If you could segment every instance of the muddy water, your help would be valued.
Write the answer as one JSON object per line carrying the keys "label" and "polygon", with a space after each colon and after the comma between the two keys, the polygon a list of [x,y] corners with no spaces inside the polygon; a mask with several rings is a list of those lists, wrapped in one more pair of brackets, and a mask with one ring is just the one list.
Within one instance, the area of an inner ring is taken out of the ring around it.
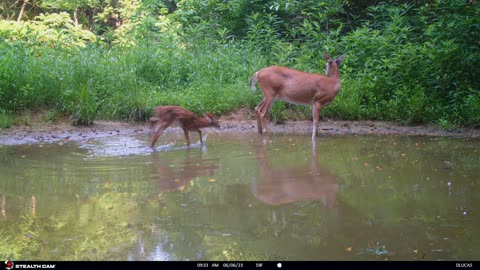
{"label": "muddy water", "polygon": [[0,258],[16,260],[474,260],[480,259],[480,228],[478,207],[480,203],[480,141],[475,140],[422,137],[368,136],[320,136],[313,146],[309,136],[278,135],[263,139],[253,133],[237,135],[212,133],[208,137],[205,145],[195,144],[188,150],[182,144],[182,135],[171,133],[160,137],[155,153],[148,149],[148,135],[132,137],[116,136],[74,143],[67,143],[0,146]]}

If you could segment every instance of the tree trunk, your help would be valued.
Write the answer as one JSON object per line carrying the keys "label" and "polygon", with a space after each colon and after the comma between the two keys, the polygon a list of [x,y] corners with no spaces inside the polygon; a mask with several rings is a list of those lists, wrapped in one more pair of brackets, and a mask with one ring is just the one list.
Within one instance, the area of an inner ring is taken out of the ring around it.
{"label": "tree trunk", "polygon": [[77,17],[78,10],[76,7],[73,12],[74,21],[74,25],[77,29],[78,25],[78,15]]}
{"label": "tree trunk", "polygon": [[17,22],[21,22],[20,21],[22,17],[26,6],[29,0],[23,0],[23,2],[19,15],[17,19]]}

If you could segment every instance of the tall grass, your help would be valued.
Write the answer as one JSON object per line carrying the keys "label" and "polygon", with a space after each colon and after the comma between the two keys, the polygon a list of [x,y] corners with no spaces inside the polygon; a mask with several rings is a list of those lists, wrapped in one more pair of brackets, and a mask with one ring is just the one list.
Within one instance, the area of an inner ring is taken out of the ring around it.
{"label": "tall grass", "polygon": [[0,75],[0,105],[8,111],[16,111],[33,108],[52,107],[59,112],[71,117],[73,124],[90,124],[95,119],[104,119],[143,120],[148,117],[152,108],[158,105],[180,105],[198,113],[207,111],[217,114],[223,114],[243,106],[252,106],[258,98],[248,90],[248,79],[251,74],[265,64],[255,51],[237,44],[222,44],[222,46],[185,49],[168,43],[159,43],[129,48],[116,48],[108,50],[92,45],[85,48],[65,49],[39,49],[17,44],[12,46],[4,42],[0,46],[0,55],[2,63]]}
{"label": "tall grass", "polygon": [[0,128],[7,128],[11,127],[13,120],[10,114],[7,112],[3,110],[0,110]]}
{"label": "tall grass", "polygon": [[[15,41],[0,40],[0,110],[5,116],[18,111],[45,108],[69,116],[74,124],[89,124],[96,119],[145,120],[156,105],[179,105],[196,112],[209,112],[223,114],[242,107],[253,108],[261,99],[261,92],[252,93],[248,87],[248,81],[253,72],[271,64],[282,65],[309,72],[322,73],[324,64],[323,53],[328,52],[332,57],[347,54],[340,67],[342,87],[336,100],[322,112],[323,116],[357,120],[366,119],[395,121],[402,124],[425,123],[437,123],[444,127],[461,126],[480,127],[480,54],[478,50],[480,7],[468,1],[454,1],[434,0],[427,3],[393,4],[388,1],[369,6],[354,22],[344,16],[347,9],[340,0],[328,10],[324,10],[325,1],[307,1],[301,6],[280,5],[277,9],[260,8],[249,13],[247,9],[238,14],[216,14],[221,10],[212,6],[192,5],[196,9],[208,8],[205,12],[181,10],[173,15],[183,27],[174,27],[173,33],[159,32],[150,26],[142,28],[132,35],[134,46],[109,45],[101,43],[89,43],[85,46],[65,46],[52,42],[42,44],[23,37]],[[288,118],[311,117],[311,108],[287,104],[277,101],[271,109],[272,120],[278,122]],[[242,23],[232,18],[243,18]],[[290,16],[290,11],[300,16]]]}

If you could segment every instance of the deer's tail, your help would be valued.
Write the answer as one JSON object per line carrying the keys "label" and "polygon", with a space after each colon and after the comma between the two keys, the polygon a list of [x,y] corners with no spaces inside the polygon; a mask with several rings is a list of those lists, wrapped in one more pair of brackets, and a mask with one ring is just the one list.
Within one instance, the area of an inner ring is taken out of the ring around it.
{"label": "deer's tail", "polygon": [[255,72],[253,76],[251,77],[250,82],[250,87],[252,91],[256,91],[255,83],[257,82],[258,72],[259,71]]}

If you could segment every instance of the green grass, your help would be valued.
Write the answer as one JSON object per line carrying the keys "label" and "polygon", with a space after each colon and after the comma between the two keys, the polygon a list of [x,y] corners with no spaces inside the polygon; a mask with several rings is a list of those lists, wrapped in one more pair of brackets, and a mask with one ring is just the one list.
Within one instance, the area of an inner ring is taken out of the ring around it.
{"label": "green grass", "polygon": [[10,128],[12,124],[13,120],[11,115],[9,113],[2,110],[0,110],[0,128],[6,129],[4,128]]}
{"label": "green grass", "polygon": [[[84,47],[68,47],[34,46],[23,41],[13,42],[0,41],[0,128],[11,126],[11,115],[44,108],[54,115],[69,116],[73,125],[89,125],[97,119],[144,121],[149,117],[153,108],[159,105],[180,105],[196,113],[207,112],[222,115],[243,107],[253,109],[262,99],[261,91],[251,92],[248,83],[250,77],[255,71],[272,64],[280,64],[310,72],[323,73],[324,60],[321,55],[329,47],[333,58],[345,52],[346,58],[341,64],[342,88],[333,103],[322,111],[321,116],[352,120],[386,120],[404,124],[430,123],[439,124],[446,129],[461,126],[480,127],[480,95],[478,79],[473,75],[477,68],[473,59],[479,55],[473,54],[462,62],[457,57],[457,53],[465,53],[455,50],[462,44],[446,43],[436,44],[415,38],[404,19],[387,24],[382,30],[372,30],[365,25],[341,37],[336,33],[320,44],[313,40],[305,40],[300,47],[295,47],[278,35],[273,35],[271,40],[256,43],[255,39],[243,40],[217,40],[193,36],[185,39],[175,38],[151,40],[129,47],[114,46],[110,48],[103,45],[91,43]],[[270,110],[271,121],[278,123],[291,119],[311,119],[311,108],[276,101]],[[441,25],[432,25],[436,29]]]}
{"label": "green grass", "polygon": [[[198,113],[207,111],[217,114],[223,114],[244,106],[253,106],[258,98],[248,88],[248,76],[265,64],[258,61],[262,57],[245,48],[232,45],[215,48],[185,49],[167,44],[160,43],[155,46],[105,50],[93,45],[86,48],[70,49],[54,49],[40,48],[34,49],[20,44],[12,47],[4,43],[0,48],[4,64],[0,76],[1,106],[11,112],[40,108],[51,108],[62,114],[69,115],[73,124],[87,125],[98,119],[145,120],[155,106],[168,104],[179,105]],[[245,55],[246,51],[253,55]]]}
{"label": "green grass", "polygon": [[[152,109],[159,105],[180,105],[197,113],[210,112],[221,115],[243,107],[253,109],[262,98],[260,90],[253,94],[248,88],[248,81],[253,72],[270,65],[281,65],[308,72],[323,73],[325,51],[333,57],[346,54],[340,66],[342,87],[336,100],[321,112],[322,116],[353,120],[386,120],[404,124],[438,124],[447,129],[464,126],[480,128],[480,54],[478,48],[479,19],[480,6],[470,1],[453,1],[435,0],[426,5],[421,1],[404,4],[382,1],[363,7],[347,5],[340,1],[336,4],[326,1],[305,1],[296,5],[280,5],[273,10],[268,2],[247,8],[244,1],[229,1],[211,6],[195,0],[178,8],[174,13],[161,17],[147,5],[138,7],[148,17],[138,16],[123,21],[125,27],[108,30],[91,25],[84,31],[73,26],[68,13],[54,13],[19,23],[0,19],[0,105],[4,126],[8,126],[9,115],[18,115],[25,111],[47,110],[59,115],[70,117],[72,124],[87,125],[98,119],[143,121],[149,117]],[[311,108],[287,104],[278,101],[272,106],[270,118],[275,122],[311,117]]]}

